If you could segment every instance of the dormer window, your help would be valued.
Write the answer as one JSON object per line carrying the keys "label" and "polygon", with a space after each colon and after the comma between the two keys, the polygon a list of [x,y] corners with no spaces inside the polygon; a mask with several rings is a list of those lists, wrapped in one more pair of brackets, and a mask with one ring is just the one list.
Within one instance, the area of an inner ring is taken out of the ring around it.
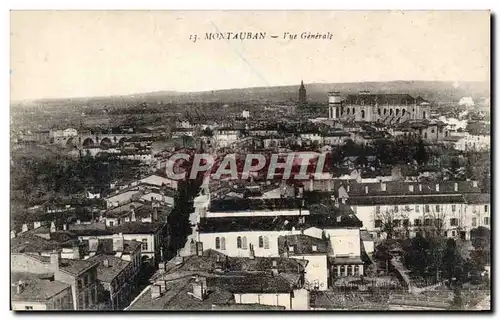
{"label": "dormer window", "polygon": [[294,246],[289,246],[289,252],[294,252]]}
{"label": "dormer window", "polygon": [[341,222],[342,218],[341,216],[338,216],[336,219],[337,222]]}
{"label": "dormer window", "polygon": [[386,191],[386,184],[384,183],[381,184],[381,189],[382,191]]}
{"label": "dormer window", "polygon": [[317,252],[317,245],[312,245],[312,250],[313,252]]}
{"label": "dormer window", "polygon": [[277,261],[273,260],[272,263],[272,265],[275,269],[277,266]]}
{"label": "dormer window", "polygon": [[477,181],[473,181],[473,187],[476,188],[478,187],[478,182]]}

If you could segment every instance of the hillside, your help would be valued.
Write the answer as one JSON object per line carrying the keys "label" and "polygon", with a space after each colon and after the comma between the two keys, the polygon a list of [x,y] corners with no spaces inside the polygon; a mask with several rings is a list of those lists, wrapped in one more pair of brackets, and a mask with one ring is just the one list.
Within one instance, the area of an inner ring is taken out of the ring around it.
{"label": "hillside", "polygon": [[[120,96],[62,99],[48,99],[32,101],[29,105],[66,105],[70,104],[74,106],[83,105],[119,105],[123,103],[140,102],[162,103],[166,104],[189,103],[201,103],[218,102],[227,103],[257,101],[283,102],[296,101],[299,85],[291,86],[260,87],[209,91],[201,92],[185,92],[163,91]],[[463,96],[471,96],[475,100],[490,96],[489,84],[485,82],[465,82],[455,85],[450,81],[446,82],[440,81],[393,81],[389,82],[367,82],[345,83],[319,83],[305,84],[309,101],[319,103],[326,103],[328,91],[338,91],[343,95],[366,90],[376,93],[409,93],[415,97],[419,95],[430,101],[451,101],[458,102]]]}

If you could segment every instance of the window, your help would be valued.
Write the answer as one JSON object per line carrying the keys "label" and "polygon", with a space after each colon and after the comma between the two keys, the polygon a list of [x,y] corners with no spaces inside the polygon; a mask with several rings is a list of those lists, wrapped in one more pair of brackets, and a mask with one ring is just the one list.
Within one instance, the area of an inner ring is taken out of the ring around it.
{"label": "window", "polygon": [[478,218],[474,217],[472,219],[472,226],[475,227],[477,226],[477,219]]}
{"label": "window", "polygon": [[425,205],[425,212],[428,213],[430,212],[430,208],[429,205]]}
{"label": "window", "polygon": [[380,206],[376,206],[376,214],[380,214]]}
{"label": "window", "polygon": [[148,251],[148,243],[147,239],[142,239],[142,245],[141,247],[142,251]]}
{"label": "window", "polygon": [[399,206],[394,206],[394,212],[397,213],[398,213],[399,208],[397,207]]}
{"label": "window", "polygon": [[77,284],[78,290],[82,290],[83,286],[83,281],[82,279],[78,279]]}
{"label": "window", "polygon": [[365,111],[363,110],[362,109],[361,114],[362,119],[366,118],[365,117]]}
{"label": "window", "polygon": [[381,189],[382,191],[386,191],[386,184],[384,183],[381,184]]}
{"label": "window", "polygon": [[375,228],[381,228],[382,226],[382,220],[377,219],[376,221],[375,219]]}
{"label": "window", "polygon": [[33,310],[33,306],[25,306],[25,310]]}
{"label": "window", "polygon": [[452,208],[452,212],[455,212],[456,210],[456,205],[454,204],[450,207]]}
{"label": "window", "polygon": [[431,129],[431,133],[435,133],[435,129],[433,129],[435,128]]}
{"label": "window", "polygon": [[258,239],[259,247],[259,248],[263,248],[264,244],[263,237],[261,236],[260,235]]}
{"label": "window", "polygon": [[484,205],[484,212],[487,213],[488,211],[488,205]]}
{"label": "window", "polygon": [[109,224],[110,227],[113,227],[114,226],[114,222],[112,221],[110,221]]}
{"label": "window", "polygon": [[352,274],[352,267],[349,265],[346,266],[347,270],[347,276],[351,276]]}
{"label": "window", "polygon": [[484,217],[484,223],[485,225],[489,225],[489,217]]}
{"label": "window", "polygon": [[451,231],[451,236],[454,237],[456,236],[456,232],[455,231]]}
{"label": "window", "polygon": [[242,249],[247,249],[247,238],[244,236],[242,239]]}
{"label": "window", "polygon": [[381,114],[381,110],[382,109],[378,108],[378,113],[379,117]]}
{"label": "window", "polygon": [[269,238],[266,236],[264,236],[264,249],[269,249]]}
{"label": "window", "polygon": [[346,269],[345,271],[346,266],[344,265],[340,265],[340,275],[345,275]]}
{"label": "window", "polygon": [[413,185],[409,185],[409,192],[414,192],[414,186]]}
{"label": "window", "polygon": [[289,246],[289,252],[294,252],[294,246]]}
{"label": "window", "polygon": [[410,223],[409,219],[404,219],[403,221],[403,225],[404,227],[408,227]]}
{"label": "window", "polygon": [[242,248],[242,240],[240,236],[238,236],[237,239],[237,248],[240,249]]}
{"label": "window", "polygon": [[451,218],[450,221],[450,226],[458,226],[458,219],[456,218]]}
{"label": "window", "polygon": [[420,212],[420,208],[419,210],[420,206],[418,205],[416,205],[415,208],[415,212],[418,212],[416,213]]}
{"label": "window", "polygon": [[437,205],[435,207],[436,212],[440,212],[440,207],[441,206]]}
{"label": "window", "polygon": [[85,306],[84,305],[83,293],[82,293],[78,295],[78,309],[84,309]]}
{"label": "window", "polygon": [[417,226],[421,226],[421,220],[419,219],[414,219],[414,225]]}
{"label": "window", "polygon": [[220,239],[221,238],[217,237],[215,239],[215,247],[216,249],[220,249],[221,245],[220,244]]}
{"label": "window", "polygon": [[431,224],[431,219],[428,218],[424,220],[424,226],[430,226]]}
{"label": "window", "polygon": [[401,220],[397,219],[394,219],[393,221],[394,227],[400,227],[401,225]]}

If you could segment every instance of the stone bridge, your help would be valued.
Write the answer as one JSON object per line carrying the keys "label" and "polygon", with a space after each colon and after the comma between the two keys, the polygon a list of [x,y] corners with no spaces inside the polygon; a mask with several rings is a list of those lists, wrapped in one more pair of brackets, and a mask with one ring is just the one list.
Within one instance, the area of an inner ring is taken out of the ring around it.
{"label": "stone bridge", "polygon": [[51,139],[51,143],[58,144],[64,146],[81,148],[82,147],[92,147],[116,145],[123,144],[124,141],[130,138],[137,137],[151,137],[151,134],[139,133],[110,134],[97,134],[79,134],[75,136],[57,137]]}

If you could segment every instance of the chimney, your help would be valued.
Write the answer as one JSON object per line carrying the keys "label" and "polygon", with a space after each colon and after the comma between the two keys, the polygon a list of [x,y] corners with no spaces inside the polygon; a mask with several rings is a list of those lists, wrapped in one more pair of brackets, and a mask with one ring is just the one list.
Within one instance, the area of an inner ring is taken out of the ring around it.
{"label": "chimney", "polygon": [[107,268],[110,267],[109,258],[108,260],[107,258],[103,260],[103,266]]}
{"label": "chimney", "polygon": [[88,239],[89,243],[89,251],[92,252],[96,252],[98,250],[98,246],[99,242],[98,238],[90,238]]}
{"label": "chimney", "polygon": [[35,221],[34,224],[34,229],[38,229],[37,228],[41,227],[41,222],[39,221]]}
{"label": "chimney", "polygon": [[156,299],[160,297],[161,295],[161,286],[155,284],[151,286],[151,299]]}
{"label": "chimney", "polygon": [[124,241],[123,234],[121,233],[117,234],[116,233],[113,237],[113,251],[118,252],[123,252],[124,246]]}
{"label": "chimney", "polygon": [[135,207],[133,206],[130,207],[131,216],[130,220],[132,221],[136,221],[136,216]]}
{"label": "chimney", "polygon": [[195,241],[193,240],[195,239],[191,239],[190,246],[190,255],[192,256],[197,254],[197,246]]}
{"label": "chimney", "polygon": [[165,262],[161,261],[160,263],[159,261],[159,270],[164,271],[166,270],[166,266]]}
{"label": "chimney", "polygon": [[192,296],[197,299],[203,301],[206,296],[207,290],[207,282],[205,277],[198,277],[198,275],[193,283],[193,289]]}
{"label": "chimney", "polygon": [[17,294],[18,294],[22,293],[25,284],[24,283],[22,280],[19,280],[16,285],[16,290]]}
{"label": "chimney", "polygon": [[57,230],[57,228],[54,221],[52,221],[51,224],[50,228],[50,232],[56,232]]}
{"label": "chimney", "polygon": [[51,267],[54,271],[58,271],[59,269],[61,257],[61,255],[60,251],[54,251],[50,253],[50,263]]}
{"label": "chimney", "polygon": [[81,258],[81,255],[80,248],[79,244],[74,244],[73,247],[73,259],[78,260],[82,259]]}
{"label": "chimney", "polygon": [[278,275],[279,273],[277,263],[277,261],[275,260],[272,261],[272,266],[271,271],[272,275]]}
{"label": "chimney", "polygon": [[203,243],[201,242],[196,242],[196,252],[197,256],[203,256]]}
{"label": "chimney", "polygon": [[16,231],[14,230],[13,229],[10,233],[10,238],[12,239],[16,237]]}
{"label": "chimney", "polygon": [[26,232],[30,229],[28,229],[28,225],[27,224],[23,224],[22,227],[22,232]]}

